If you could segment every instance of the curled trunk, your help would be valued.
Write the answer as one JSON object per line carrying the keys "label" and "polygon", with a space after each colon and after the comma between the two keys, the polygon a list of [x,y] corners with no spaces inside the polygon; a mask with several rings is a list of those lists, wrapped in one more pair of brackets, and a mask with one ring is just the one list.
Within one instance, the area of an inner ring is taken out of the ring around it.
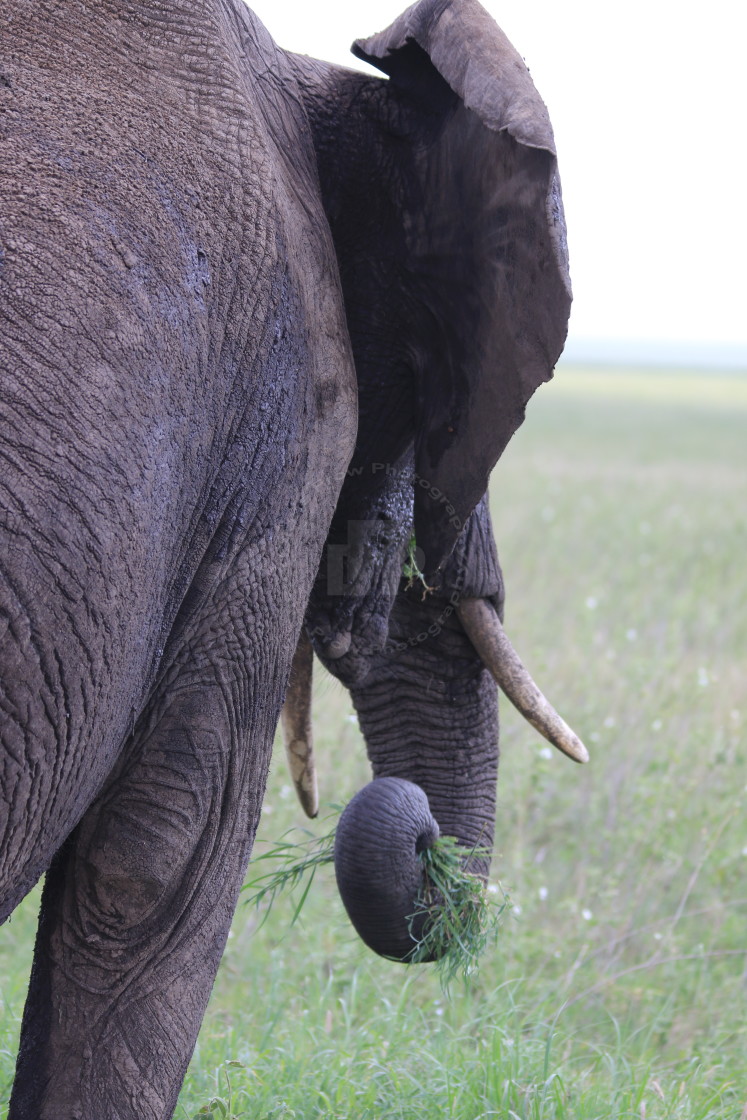
{"label": "curled trunk", "polygon": [[367,945],[380,955],[398,960],[407,960],[420,936],[423,921],[415,916],[416,903],[423,889],[423,868],[419,855],[425,849],[431,847],[439,835],[439,827],[429,808],[427,797],[419,787],[410,782],[394,778],[381,778],[364,787],[346,807],[338,823],[335,846],[335,870],[340,893],[353,926]]}
{"label": "curled trunk", "polygon": [[[413,949],[412,922],[423,874],[418,852],[440,834],[454,836],[465,848],[470,870],[486,880],[490,858],[467,853],[492,848],[495,814],[498,755],[497,688],[453,614],[445,614],[443,602],[421,603],[419,595],[410,601],[400,596],[392,622],[392,644],[361,685],[351,689],[376,780],[354,798],[338,828],[336,863],[341,892],[355,929],[368,945],[383,955],[405,960]],[[430,626],[437,632],[424,641],[416,640]]]}

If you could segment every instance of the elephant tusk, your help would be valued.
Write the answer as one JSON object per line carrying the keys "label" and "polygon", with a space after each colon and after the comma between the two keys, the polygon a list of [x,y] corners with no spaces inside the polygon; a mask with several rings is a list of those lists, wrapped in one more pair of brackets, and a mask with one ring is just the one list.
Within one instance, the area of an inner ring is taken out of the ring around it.
{"label": "elephant tusk", "polygon": [[455,609],[460,621],[477,652],[502,690],[517,709],[537,731],[559,750],[578,763],[589,762],[589,755],[585,746],[572,730],[556,712],[536,685],[511,644],[493,607],[483,599],[462,599]]}
{"label": "elephant tusk", "polygon": [[313,649],[306,632],[302,630],[292,663],[286,698],[281,713],[281,722],[287,758],[291,775],[301,806],[308,817],[315,818],[319,807],[311,721],[311,696]]}

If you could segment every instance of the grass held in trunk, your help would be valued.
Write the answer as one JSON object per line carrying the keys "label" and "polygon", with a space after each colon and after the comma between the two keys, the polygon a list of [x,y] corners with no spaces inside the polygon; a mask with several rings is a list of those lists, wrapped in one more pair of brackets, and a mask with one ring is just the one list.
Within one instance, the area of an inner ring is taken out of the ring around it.
{"label": "grass held in trunk", "polygon": [[[406,963],[421,963],[435,961],[442,986],[446,988],[459,975],[466,981],[475,971],[481,954],[497,934],[501,917],[511,904],[505,894],[501,903],[495,903],[478,877],[464,870],[463,864],[466,852],[453,837],[441,836],[419,855],[423,868],[423,885],[408,923],[414,946]],[[334,829],[320,838],[307,833],[307,839],[294,841],[286,834],[266,852],[255,859],[255,865],[271,859],[276,865],[274,870],[256,875],[243,889],[250,892],[247,903],[266,907],[264,921],[279,893],[286,889],[302,888],[300,898],[293,912],[291,924],[295,923],[307,899],[316,872],[321,865],[334,863]],[[476,856],[487,854],[474,849],[469,855]]]}
{"label": "grass held in trunk", "polygon": [[413,534],[409,540],[407,548],[407,554],[403,566],[403,576],[408,580],[407,587],[408,590],[415,586],[416,581],[422,584],[423,590],[422,597],[424,598],[434,589],[427,584],[424,574],[419,565],[416,554],[417,548],[416,539]]}
{"label": "grass held in trunk", "polygon": [[[411,932],[416,943],[410,958],[413,964],[435,958],[442,986],[447,987],[459,974],[466,981],[476,970],[481,955],[490,942],[495,941],[503,914],[511,904],[506,894],[500,904],[492,902],[482,881],[464,868],[465,849],[451,836],[440,836],[431,847],[419,853],[424,872],[423,888],[410,921]],[[426,916],[419,939],[414,936],[413,928],[425,912]],[[474,850],[471,855],[488,854]]]}

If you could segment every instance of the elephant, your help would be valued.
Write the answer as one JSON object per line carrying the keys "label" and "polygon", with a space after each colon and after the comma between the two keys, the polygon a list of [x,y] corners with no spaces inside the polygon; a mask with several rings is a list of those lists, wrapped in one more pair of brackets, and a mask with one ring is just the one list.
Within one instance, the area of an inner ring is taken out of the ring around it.
{"label": "elephant", "polygon": [[314,654],[350,689],[376,777],[419,785],[441,830],[471,848],[492,843],[498,754],[496,678],[542,731],[579,762],[586,752],[528,679],[501,628],[504,592],[485,494],[489,473],[563,350],[571,299],[561,195],[551,126],[522,60],[476,0],[419,0],[386,31],[353,45],[383,76],[363,74],[281,50],[242,0],[5,0],[0,17],[0,158],[1,578],[0,921],[45,874],[38,930],[9,1115],[12,1120],[161,1120],[172,1115],[223,949],[255,835],[280,708],[294,777],[307,813],[315,813],[307,684]]}

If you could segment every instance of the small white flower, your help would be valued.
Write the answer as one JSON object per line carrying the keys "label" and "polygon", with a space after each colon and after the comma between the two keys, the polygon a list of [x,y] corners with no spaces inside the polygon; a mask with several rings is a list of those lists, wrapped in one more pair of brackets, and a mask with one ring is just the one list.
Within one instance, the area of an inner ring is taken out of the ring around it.
{"label": "small white flower", "polygon": [[658,931],[653,934],[655,940],[660,941],[663,939],[663,934],[659,931]]}
{"label": "small white flower", "polygon": [[553,759],[553,750],[549,747],[544,747],[539,750],[539,757],[543,759]]}
{"label": "small white flower", "polygon": [[515,903],[512,908],[513,914],[517,916],[521,915],[522,911],[522,907],[517,903]]}
{"label": "small white flower", "polygon": [[272,806],[268,804],[264,804],[262,807],[261,812],[262,815],[271,815],[273,811]]}
{"label": "small white flower", "polygon": [[657,719],[652,722],[651,727],[652,730],[657,731],[661,730],[663,725],[661,719]]}
{"label": "small white flower", "polygon": [[626,631],[626,636],[627,640],[631,642],[636,640],[637,636],[637,631],[635,628],[631,628]]}
{"label": "small white flower", "polygon": [[582,918],[586,921],[590,921],[593,916],[592,911],[586,908],[581,911]]}
{"label": "small white flower", "polygon": [[611,716],[607,716],[604,721],[604,726],[607,728],[611,728],[615,726],[615,717]]}
{"label": "small white flower", "polygon": [[709,683],[709,675],[707,669],[704,667],[700,667],[698,670],[698,685],[702,687],[706,687]]}
{"label": "small white flower", "polygon": [[348,722],[355,724],[359,723],[358,722],[358,718],[357,714],[353,713],[354,714],[349,714],[346,718]]}
{"label": "small white flower", "polygon": [[286,800],[291,795],[293,791],[291,786],[285,783],[280,790],[280,795],[281,799]]}
{"label": "small white flower", "polygon": [[548,896],[548,890],[546,886],[541,886],[538,890],[538,895],[540,900],[545,901]]}
{"label": "small white flower", "polygon": [[741,854],[746,857],[747,857],[747,846],[746,846],[742,849],[742,853]]}
{"label": "small white flower", "polygon": [[445,1010],[441,1007],[437,1007],[439,1008],[436,1008],[436,1015],[439,1016],[443,1016]]}
{"label": "small white flower", "polygon": [[489,883],[487,887],[487,892],[493,894],[498,894],[498,886],[493,883]]}
{"label": "small white flower", "polygon": [[591,596],[586,598],[585,604],[587,608],[592,610],[597,608],[598,601],[595,597]]}

